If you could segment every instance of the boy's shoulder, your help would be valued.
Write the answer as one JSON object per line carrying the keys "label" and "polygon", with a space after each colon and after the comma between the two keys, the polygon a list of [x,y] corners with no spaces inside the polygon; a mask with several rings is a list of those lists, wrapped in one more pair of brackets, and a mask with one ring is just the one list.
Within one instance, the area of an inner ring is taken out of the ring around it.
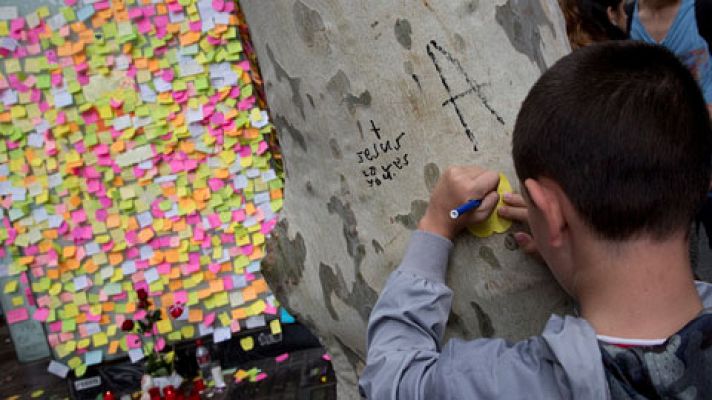
{"label": "boy's shoulder", "polygon": [[586,320],[572,316],[551,315],[541,334],[518,342],[512,342],[499,338],[485,338],[472,340],[450,339],[442,350],[438,367],[434,369],[439,381],[448,381],[451,398],[473,398],[477,397],[500,398],[515,398],[526,392],[530,398],[562,398],[595,399],[605,398],[607,391],[606,379],[595,332]]}
{"label": "boy's shoulder", "polygon": [[710,380],[708,371],[712,368],[712,308],[707,308],[704,312],[663,343],[658,345],[630,347],[601,343],[601,356],[606,377],[612,398],[621,399],[654,398],[712,398],[712,380]]}

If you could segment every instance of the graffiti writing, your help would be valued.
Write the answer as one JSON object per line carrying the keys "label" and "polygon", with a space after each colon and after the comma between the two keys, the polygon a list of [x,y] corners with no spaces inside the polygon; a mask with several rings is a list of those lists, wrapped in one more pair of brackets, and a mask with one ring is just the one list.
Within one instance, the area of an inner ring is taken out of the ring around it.
{"label": "graffiti writing", "polygon": [[402,142],[406,134],[405,132],[401,132],[395,139],[382,139],[381,134],[381,128],[377,127],[374,121],[370,120],[371,128],[370,130],[375,136],[377,140],[356,153],[359,164],[364,164],[361,169],[361,173],[370,187],[376,187],[380,186],[387,181],[391,181],[396,177],[396,173],[409,165],[408,154],[401,151],[402,149]]}
{"label": "graffiti writing", "polygon": [[[458,101],[466,96],[472,95],[476,95],[485,108],[493,115],[500,124],[504,125],[504,120],[494,108],[489,104],[489,100],[484,95],[481,90],[485,85],[480,84],[469,76],[462,66],[459,60],[452,55],[435,41],[431,40],[426,46],[426,51],[432,62],[449,97],[442,104],[443,108],[451,104],[456,113],[460,123],[465,130],[465,134],[472,143],[475,151],[479,150],[475,136],[465,118]],[[435,51],[442,57],[455,66],[458,72],[465,81],[464,90],[457,92],[447,80],[441,64]]]}

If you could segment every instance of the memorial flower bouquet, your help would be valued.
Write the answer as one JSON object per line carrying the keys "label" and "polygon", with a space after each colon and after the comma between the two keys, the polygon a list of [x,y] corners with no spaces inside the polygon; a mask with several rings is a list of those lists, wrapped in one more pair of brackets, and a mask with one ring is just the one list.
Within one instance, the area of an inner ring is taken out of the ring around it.
{"label": "memorial flower bouquet", "polygon": [[[174,384],[175,379],[182,380],[174,371],[174,361],[175,353],[173,349],[169,351],[165,351],[166,341],[157,331],[155,326],[157,322],[163,319],[161,310],[154,308],[145,289],[138,289],[136,293],[138,298],[137,305],[137,311],[134,316],[141,316],[141,319],[127,319],[122,324],[121,329],[126,332],[135,333],[140,343],[145,356],[145,374],[153,378],[152,381],[157,386],[164,386],[158,383],[156,378],[164,377],[168,377],[169,381],[168,384]],[[174,305],[169,308],[170,314],[175,318],[179,317],[182,313],[182,305]]]}

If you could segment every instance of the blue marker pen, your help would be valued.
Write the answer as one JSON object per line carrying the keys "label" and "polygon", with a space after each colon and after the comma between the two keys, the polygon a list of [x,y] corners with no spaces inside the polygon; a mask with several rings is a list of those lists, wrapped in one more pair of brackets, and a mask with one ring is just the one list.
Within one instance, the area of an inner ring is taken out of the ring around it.
{"label": "blue marker pen", "polygon": [[462,205],[457,208],[450,211],[450,217],[453,219],[457,219],[461,215],[475,209],[481,205],[482,201],[480,200],[469,200],[468,202]]}

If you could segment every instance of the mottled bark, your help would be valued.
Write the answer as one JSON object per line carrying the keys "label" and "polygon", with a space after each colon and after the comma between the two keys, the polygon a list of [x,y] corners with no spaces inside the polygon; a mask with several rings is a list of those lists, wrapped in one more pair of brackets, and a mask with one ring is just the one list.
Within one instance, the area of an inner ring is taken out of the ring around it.
{"label": "mottled bark", "polygon": [[[520,102],[541,72],[569,50],[556,0],[526,0],[488,1],[242,0],[266,83],[268,100],[283,148],[287,179],[283,220],[273,237],[264,272],[277,296],[320,336],[332,355],[339,378],[339,398],[357,398],[356,381],[365,359],[365,332],[368,315],[389,273],[397,266],[408,239],[427,206],[428,196],[441,170],[452,164],[475,163],[499,170],[516,182],[510,155],[511,134]],[[505,234],[481,240],[469,236],[458,239],[450,265],[449,283],[456,293],[447,335],[464,337],[495,336],[518,339],[537,333],[551,312],[562,312],[570,305],[545,268],[518,252],[512,238]]]}

